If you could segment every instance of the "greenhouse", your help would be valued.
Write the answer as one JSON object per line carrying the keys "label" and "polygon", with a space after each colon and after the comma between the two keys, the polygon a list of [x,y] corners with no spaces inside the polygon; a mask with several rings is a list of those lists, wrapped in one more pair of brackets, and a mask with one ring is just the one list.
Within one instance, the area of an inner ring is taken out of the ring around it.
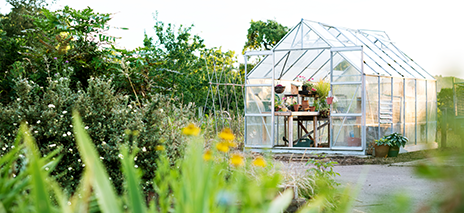
{"label": "greenhouse", "polygon": [[245,147],[258,150],[262,148],[285,152],[318,152],[333,153],[370,154],[374,140],[395,132],[403,134],[410,140],[405,147],[406,151],[422,149],[435,145],[437,121],[436,79],[404,53],[398,49],[385,32],[381,31],[349,29],[306,20],[302,20],[287,33],[271,51],[250,51],[245,53],[245,63],[256,56],[260,62],[249,71],[245,66]]}

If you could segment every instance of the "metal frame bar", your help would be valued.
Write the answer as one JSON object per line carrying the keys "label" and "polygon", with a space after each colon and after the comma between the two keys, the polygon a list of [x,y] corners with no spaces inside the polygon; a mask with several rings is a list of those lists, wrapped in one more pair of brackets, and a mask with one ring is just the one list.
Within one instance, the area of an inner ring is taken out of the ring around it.
{"label": "metal frame bar", "polygon": [[393,133],[394,129],[393,117],[394,109],[393,94],[394,96],[394,82],[392,77],[391,79],[391,89],[390,93],[391,97],[392,108],[391,106],[392,114],[392,118],[391,129],[391,133]]}
{"label": "metal frame bar", "polygon": [[[271,109],[272,114],[271,119],[271,133],[270,138],[271,136],[271,143],[272,147],[274,146],[275,142],[275,102],[275,89],[274,91],[275,83],[275,52],[273,52],[272,57],[273,66],[272,69],[272,81],[271,94],[272,98]],[[287,53],[290,54],[290,53],[291,52]]]}
{"label": "metal frame bar", "polygon": [[[374,61],[374,63],[387,73],[390,75],[392,75],[387,71],[379,64],[370,56],[366,53],[364,53],[364,49],[363,51],[363,55],[366,54],[366,56],[373,61]],[[355,43],[350,39],[342,32],[337,28],[334,28],[338,31],[349,41],[352,43]],[[364,59],[363,61],[363,64],[366,64],[369,68],[370,66],[371,70],[378,74],[381,74],[379,73],[368,64],[366,63],[364,63]],[[353,35],[355,38],[357,37]]]}
{"label": "metal frame bar", "polygon": [[380,76],[378,76],[378,139],[380,139],[381,138],[380,134],[381,136],[381,127],[380,110],[381,94],[381,83]]}
{"label": "metal frame bar", "polygon": [[426,123],[426,129],[425,127],[426,131],[425,129],[426,133],[426,143],[428,143],[428,97],[427,86],[428,88],[427,84],[427,80],[425,80],[425,94],[426,98],[425,105]]}
{"label": "metal frame bar", "polygon": [[406,127],[405,129],[406,125],[406,79],[403,78],[403,135],[406,136]]}
{"label": "metal frame bar", "polygon": [[362,46],[361,51],[361,63],[362,77],[361,94],[362,100],[361,98],[362,103],[361,105],[362,109],[361,118],[361,143],[364,154],[366,154],[367,143],[366,138],[367,131],[366,126],[366,104],[367,100],[366,93],[366,81],[364,73],[364,65],[363,61],[364,53],[364,49]]}
{"label": "metal frame bar", "polygon": [[[382,52],[395,63],[399,66],[406,72],[410,75],[416,77],[413,75],[403,67],[394,59],[384,51],[379,48],[378,47],[377,45],[368,38],[365,36],[363,32],[360,32],[360,35],[364,37],[364,38],[370,42]],[[401,76],[405,76],[404,75],[395,69],[393,70],[397,71]],[[425,77],[420,74],[421,73],[417,73],[423,77]],[[375,52],[378,56],[378,54],[374,51],[374,54]],[[387,48],[389,49],[388,46]]]}
{"label": "metal frame bar", "polygon": [[418,107],[417,96],[417,79],[414,79],[415,89],[415,145],[417,145],[417,107],[418,109],[417,105]]}

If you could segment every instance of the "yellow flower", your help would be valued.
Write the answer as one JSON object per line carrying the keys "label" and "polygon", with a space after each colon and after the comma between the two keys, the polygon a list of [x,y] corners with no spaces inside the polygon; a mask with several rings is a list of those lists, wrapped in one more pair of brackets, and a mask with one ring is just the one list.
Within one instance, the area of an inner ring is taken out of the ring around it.
{"label": "yellow flower", "polygon": [[262,156],[259,156],[255,158],[252,163],[254,166],[265,167],[266,167],[266,162]]}
{"label": "yellow flower", "polygon": [[196,136],[199,134],[200,130],[201,129],[197,127],[192,123],[191,122],[188,126],[182,129],[182,133],[185,135],[189,135]]}
{"label": "yellow flower", "polygon": [[237,167],[238,166],[243,166],[244,164],[244,159],[242,155],[238,154],[232,154],[230,160],[230,164],[232,164],[232,165]]}
{"label": "yellow flower", "polygon": [[212,156],[212,154],[211,150],[206,150],[203,155],[203,159],[206,161],[207,161],[211,160]]}
{"label": "yellow flower", "polygon": [[225,128],[220,134],[219,132],[219,137],[224,140],[232,141],[235,137],[232,132],[230,128]]}
{"label": "yellow flower", "polygon": [[166,148],[162,145],[157,145],[155,149],[158,151],[164,151],[165,149]]}
{"label": "yellow flower", "polygon": [[216,144],[216,148],[220,151],[225,153],[229,151],[229,147],[227,142],[220,142]]}
{"label": "yellow flower", "polygon": [[237,144],[235,142],[231,141],[227,141],[226,144],[230,147],[237,147]]}

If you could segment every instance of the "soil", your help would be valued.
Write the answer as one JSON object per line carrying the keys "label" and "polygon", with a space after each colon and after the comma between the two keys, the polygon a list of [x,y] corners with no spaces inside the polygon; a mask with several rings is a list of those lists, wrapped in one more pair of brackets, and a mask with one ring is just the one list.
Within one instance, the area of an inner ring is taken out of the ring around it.
{"label": "soil", "polygon": [[399,154],[397,157],[377,158],[369,155],[365,156],[355,156],[333,155],[327,155],[323,157],[315,155],[291,154],[275,154],[273,159],[286,162],[306,162],[310,159],[321,159],[326,162],[330,161],[339,162],[335,165],[353,165],[376,164],[389,164],[401,162],[407,162],[426,158],[444,154],[453,150],[450,148],[440,148],[438,149],[424,150]]}

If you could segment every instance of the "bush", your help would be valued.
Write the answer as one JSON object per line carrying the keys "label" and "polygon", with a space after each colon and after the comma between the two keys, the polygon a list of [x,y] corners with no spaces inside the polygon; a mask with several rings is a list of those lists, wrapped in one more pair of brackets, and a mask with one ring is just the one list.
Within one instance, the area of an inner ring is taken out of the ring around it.
{"label": "bush", "polygon": [[72,193],[76,188],[85,166],[77,151],[72,129],[72,110],[76,109],[83,117],[83,121],[97,148],[100,158],[107,168],[109,175],[118,191],[121,192],[122,178],[118,156],[120,146],[126,144],[141,150],[136,157],[136,165],[143,170],[143,188],[147,191],[152,190],[151,184],[156,170],[155,162],[158,157],[155,151],[157,145],[165,144],[171,164],[174,164],[182,155],[186,138],[180,134],[180,128],[191,120],[192,115],[192,105],[182,107],[176,100],[159,95],[151,95],[140,107],[130,101],[128,96],[116,94],[111,84],[112,78],[92,78],[88,80],[89,86],[85,91],[81,89],[73,92],[70,88],[70,79],[57,75],[49,79],[49,85],[45,88],[27,79],[16,79],[14,89],[16,96],[7,106],[0,106],[0,146],[5,148],[0,151],[2,155],[10,150],[20,123],[24,122],[29,125],[30,131],[35,138],[42,155],[46,155],[60,147],[62,158],[54,173],[59,183],[67,190]]}

